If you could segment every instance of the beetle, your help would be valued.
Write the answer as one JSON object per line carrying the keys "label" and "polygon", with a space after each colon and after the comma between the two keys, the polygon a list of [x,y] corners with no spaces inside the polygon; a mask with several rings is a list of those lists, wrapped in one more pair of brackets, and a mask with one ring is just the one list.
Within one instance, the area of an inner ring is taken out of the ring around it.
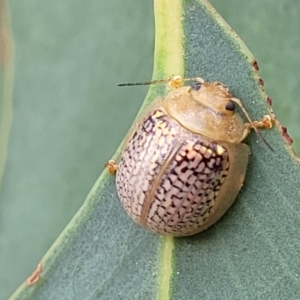
{"label": "beetle", "polygon": [[[186,236],[193,235],[206,229],[220,219],[232,204],[244,183],[250,147],[243,142],[253,128],[257,132],[257,128],[271,128],[273,121],[269,115],[264,116],[261,121],[252,121],[239,99],[233,98],[229,88],[221,82],[206,82],[200,77],[183,79],[178,76],[173,76],[169,81],[170,85],[175,87],[164,99],[159,95],[141,115],[132,127],[128,134],[121,151],[121,158],[117,165],[112,159],[106,165],[110,173],[116,173],[116,186],[118,195],[124,208],[128,214],[136,223],[154,233],[175,236]],[[245,123],[237,109],[238,105],[249,121]],[[187,80],[194,81],[193,85],[183,87],[182,83]],[[159,83],[164,82],[159,80],[143,84]],[[120,84],[123,85],[135,85],[144,83]]]}

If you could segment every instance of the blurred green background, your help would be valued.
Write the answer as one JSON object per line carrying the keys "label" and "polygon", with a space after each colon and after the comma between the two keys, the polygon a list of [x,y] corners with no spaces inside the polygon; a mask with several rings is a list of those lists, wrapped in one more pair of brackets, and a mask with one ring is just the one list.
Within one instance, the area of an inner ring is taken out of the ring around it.
{"label": "blurred green background", "polygon": [[[12,0],[9,4],[15,51],[14,61],[13,114],[13,122],[10,131],[9,145],[0,144],[0,152],[8,148],[5,171],[1,181],[0,202],[0,299],[6,299],[33,270],[38,262],[78,209],[101,172],[106,161],[111,158],[131,124],[147,92],[148,87],[117,88],[116,83],[149,80],[152,74],[154,30],[153,1],[139,1],[135,0],[89,1],[69,0],[45,2],[30,0],[23,2]],[[269,1],[212,0],[212,4],[244,41],[257,59],[260,67],[260,75],[264,80],[267,94],[273,99],[273,108],[278,118],[288,129],[295,142],[296,149],[300,154],[300,110],[297,100],[300,93],[298,81],[300,70],[299,62],[300,38],[298,33],[300,5],[297,1],[288,0],[281,3]]]}

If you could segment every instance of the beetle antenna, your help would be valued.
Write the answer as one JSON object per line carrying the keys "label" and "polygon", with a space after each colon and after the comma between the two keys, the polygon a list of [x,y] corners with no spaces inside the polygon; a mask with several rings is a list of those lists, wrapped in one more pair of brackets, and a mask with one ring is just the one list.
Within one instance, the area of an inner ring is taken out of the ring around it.
{"label": "beetle antenna", "polygon": [[169,83],[169,85],[177,88],[181,86],[185,81],[197,81],[203,83],[204,83],[204,81],[201,77],[183,78],[180,76],[177,75],[175,76],[176,75],[172,76],[168,79],[155,80],[146,82],[125,83],[121,83],[116,86],[122,87],[127,86],[136,86],[145,85],[158,84]]}
{"label": "beetle antenna", "polygon": [[231,100],[237,104],[241,109],[245,115],[247,119],[256,133],[266,145],[272,152],[274,152],[273,148],[271,146],[267,141],[261,134],[257,128],[257,127],[252,120],[246,110],[243,106],[240,100],[236,98],[231,98]]}
{"label": "beetle antenna", "polygon": [[166,80],[162,79],[163,80],[155,80],[146,82],[142,82],[126,83],[122,83],[116,85],[120,87],[129,86],[133,86],[148,85],[155,84],[166,83],[170,80]]}

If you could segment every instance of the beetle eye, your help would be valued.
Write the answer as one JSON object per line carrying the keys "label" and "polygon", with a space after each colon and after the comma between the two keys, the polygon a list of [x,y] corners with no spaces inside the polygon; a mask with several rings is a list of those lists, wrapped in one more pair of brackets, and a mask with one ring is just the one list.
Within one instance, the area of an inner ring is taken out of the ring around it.
{"label": "beetle eye", "polygon": [[231,101],[227,103],[226,102],[225,108],[226,110],[233,111],[235,110],[235,104]]}
{"label": "beetle eye", "polygon": [[196,91],[198,91],[201,87],[201,82],[197,82],[193,84],[192,88]]}

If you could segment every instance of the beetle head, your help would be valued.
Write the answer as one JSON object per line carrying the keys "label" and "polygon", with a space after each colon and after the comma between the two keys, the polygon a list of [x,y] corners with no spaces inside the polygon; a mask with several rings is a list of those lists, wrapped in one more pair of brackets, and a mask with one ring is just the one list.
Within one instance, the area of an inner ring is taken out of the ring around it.
{"label": "beetle head", "polygon": [[235,103],[231,100],[232,96],[230,92],[228,87],[223,84],[219,82],[214,82],[210,83],[197,81],[194,85],[191,86],[189,92],[194,100],[205,106],[213,111],[218,114],[221,114],[225,116],[232,116],[235,112]]}
{"label": "beetle head", "polygon": [[244,133],[244,123],[235,106],[235,101],[232,101],[232,96],[229,90],[224,84],[217,82],[209,83],[199,78],[197,80],[192,86],[183,86],[176,89],[167,95],[163,104],[169,115],[175,119],[184,127],[190,131],[204,135],[215,140],[224,141],[232,143],[236,143],[240,142]]}

